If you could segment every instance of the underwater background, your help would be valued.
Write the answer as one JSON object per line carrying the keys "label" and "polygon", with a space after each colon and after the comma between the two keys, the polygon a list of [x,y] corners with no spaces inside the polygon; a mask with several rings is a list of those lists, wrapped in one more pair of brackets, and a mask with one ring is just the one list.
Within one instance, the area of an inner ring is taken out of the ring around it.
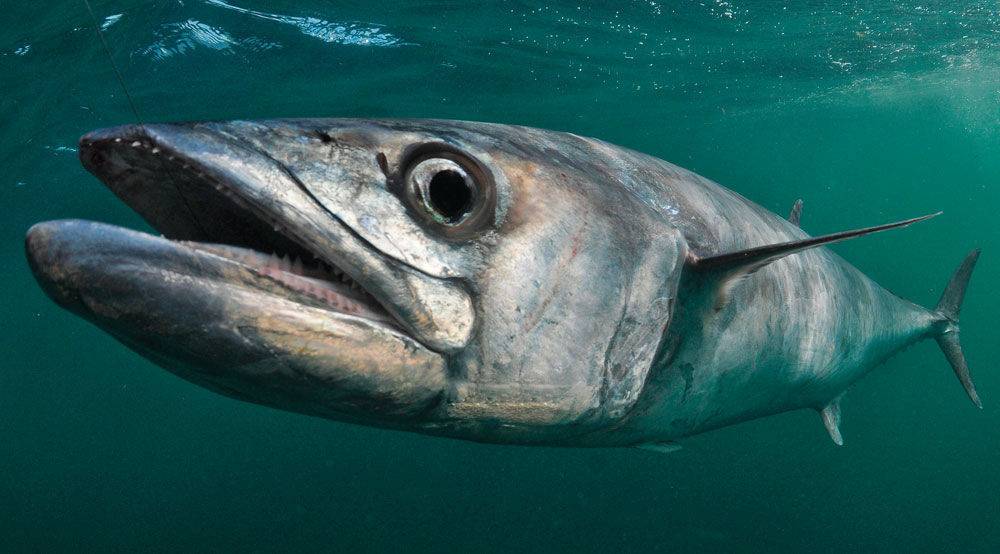
{"label": "underwater background", "polygon": [[803,228],[812,235],[871,225],[943,210],[945,215],[913,227],[837,245],[832,248],[892,292],[932,307],[951,273],[971,247],[984,249],[962,312],[962,342],[986,408],[974,409],[933,341],[910,348],[854,386],[843,400],[845,447],[834,447],[815,412],[788,413],[685,439],[683,450],[669,455],[631,449],[566,449],[491,446],[350,426],[247,404],[213,394],[161,370],[47,299],[33,281],[23,255],[23,233],[35,221],[72,216],[149,229],[77,162],[76,139],[90,129],[135,121],[82,1],[0,1],[0,550],[5,552],[197,550],[371,552],[712,552],[1000,552],[1000,345],[998,329],[1000,264],[1000,5],[986,1],[816,2],[679,1],[596,2],[583,8],[567,2],[162,0],[138,2],[93,0],[94,11],[143,121],[299,116],[456,118],[529,125],[589,135],[661,157],[715,180],[780,214],[804,198]]}

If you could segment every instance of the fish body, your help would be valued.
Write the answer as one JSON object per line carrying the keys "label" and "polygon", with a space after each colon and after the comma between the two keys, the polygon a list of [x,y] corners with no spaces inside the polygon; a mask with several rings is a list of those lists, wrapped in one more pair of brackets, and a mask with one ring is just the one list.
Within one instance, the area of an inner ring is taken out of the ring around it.
{"label": "fish body", "polygon": [[835,442],[841,443],[839,396],[872,368],[919,339],[936,338],[972,399],[979,404],[958,341],[958,312],[978,251],[968,255],[936,308],[926,309],[891,294],[823,245],[927,218],[811,238],[798,225],[800,202],[790,221],[703,177],[651,156],[573,134],[508,125],[436,120],[309,119],[144,125],[95,131],[81,139],[80,155],[85,166],[166,237],[158,238],[102,224],[72,221],[38,223],[27,235],[28,258],[41,285],[57,302],[112,333],[126,345],[189,380],[235,398],[337,420],[485,442],[577,446],[643,446],[669,450],[670,441],[735,423],[799,408],[817,409]]}

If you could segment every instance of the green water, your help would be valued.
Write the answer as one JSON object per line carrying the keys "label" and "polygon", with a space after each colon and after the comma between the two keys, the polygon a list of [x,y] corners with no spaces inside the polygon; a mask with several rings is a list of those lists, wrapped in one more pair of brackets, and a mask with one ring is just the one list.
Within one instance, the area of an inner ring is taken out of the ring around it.
{"label": "green water", "polygon": [[834,247],[885,287],[924,305],[933,305],[953,268],[974,245],[984,250],[963,311],[962,339],[986,409],[973,409],[934,343],[916,345],[859,383],[843,399],[845,448],[832,445],[815,413],[789,413],[690,438],[680,453],[487,446],[349,426],[244,404],[209,393],[160,370],[49,301],[36,286],[23,259],[22,235],[30,224],[47,218],[79,217],[143,228],[143,223],[79,166],[74,149],[77,137],[92,128],[134,121],[80,1],[0,1],[0,469],[0,551],[263,551],[486,552],[999,551],[1000,538],[1000,377],[995,284],[1000,278],[1000,16],[995,2],[729,2],[617,2],[586,9],[546,3],[397,2],[209,1],[95,2],[95,10],[143,120],[294,116],[442,117],[524,124],[590,135],[659,156],[710,177],[781,214],[803,197],[803,227],[815,235],[943,210],[946,214],[928,223]]}

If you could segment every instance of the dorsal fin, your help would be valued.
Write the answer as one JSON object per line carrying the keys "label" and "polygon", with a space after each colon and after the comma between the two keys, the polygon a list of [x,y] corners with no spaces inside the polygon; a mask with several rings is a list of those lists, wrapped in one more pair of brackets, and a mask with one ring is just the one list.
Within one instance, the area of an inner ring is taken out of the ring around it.
{"label": "dorsal fin", "polygon": [[840,397],[838,397],[819,410],[823,423],[833,442],[838,446],[843,446],[844,442],[839,427],[841,419]]}
{"label": "dorsal fin", "polygon": [[812,248],[823,246],[873,233],[907,226],[940,215],[942,211],[927,215],[883,225],[846,231],[810,238],[773,244],[711,256],[699,257],[689,252],[687,263],[689,267],[699,272],[712,275],[718,282],[719,286],[714,305],[717,311],[725,306],[734,287],[745,278],[761,268],[788,255]]}
{"label": "dorsal fin", "polygon": [[801,226],[800,223],[803,206],[803,199],[797,199],[793,205],[791,209],[789,214],[788,219],[791,223],[797,226]]}

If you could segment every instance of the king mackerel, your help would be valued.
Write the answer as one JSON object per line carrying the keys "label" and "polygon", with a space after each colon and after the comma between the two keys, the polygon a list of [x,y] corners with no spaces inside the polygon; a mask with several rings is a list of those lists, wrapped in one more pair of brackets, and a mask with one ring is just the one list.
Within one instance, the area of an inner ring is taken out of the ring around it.
{"label": "king mackerel", "polygon": [[959,342],[959,309],[979,251],[965,257],[935,307],[928,310],[887,292],[824,245],[921,221],[934,215],[812,238],[799,228],[800,202],[787,220],[690,171],[646,155],[572,134],[507,125],[437,120],[306,119],[137,125],[94,131],[79,142],[82,164],[164,236],[160,237],[100,223],[71,220],[38,223],[26,234],[27,257],[39,283],[52,299],[164,368],[194,383],[241,400],[346,422],[494,443],[582,446],[636,446],[665,451],[680,437],[802,407],[817,410],[835,443],[841,444],[839,397],[867,372],[912,343],[934,338],[973,402],[980,406]]}

